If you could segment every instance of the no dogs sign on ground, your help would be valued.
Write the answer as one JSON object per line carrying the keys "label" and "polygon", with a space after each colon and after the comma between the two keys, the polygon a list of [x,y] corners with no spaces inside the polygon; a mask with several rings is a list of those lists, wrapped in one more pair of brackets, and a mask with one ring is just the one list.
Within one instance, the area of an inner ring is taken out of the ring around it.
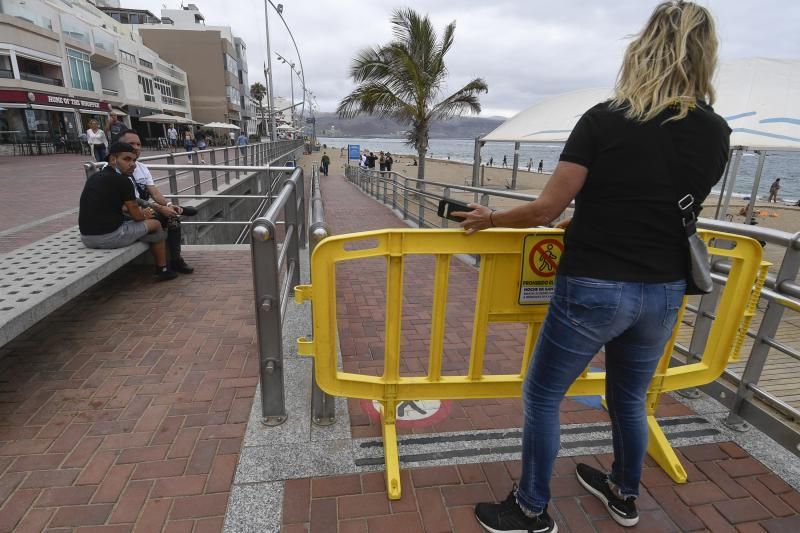
{"label": "no dogs sign on ground", "polygon": [[557,267],[564,249],[563,240],[561,236],[531,234],[525,237],[523,248],[519,300],[519,305],[544,305],[548,304],[554,292],[555,278]]}

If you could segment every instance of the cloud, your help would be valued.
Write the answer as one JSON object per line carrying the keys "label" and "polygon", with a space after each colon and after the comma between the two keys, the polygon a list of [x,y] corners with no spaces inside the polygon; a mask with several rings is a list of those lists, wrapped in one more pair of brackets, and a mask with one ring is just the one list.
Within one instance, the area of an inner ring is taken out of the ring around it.
{"label": "cloud", "polygon": [[[511,115],[547,96],[581,88],[613,85],[629,36],[639,31],[657,1],[621,0],[614,2],[567,1],[467,0],[409,1],[405,5],[429,14],[438,29],[456,20],[455,44],[446,58],[449,71],[448,89],[454,90],[476,76],[486,79],[490,92],[481,98],[485,115]],[[354,88],[348,76],[351,59],[363,48],[388,42],[391,38],[390,14],[399,4],[390,0],[357,1],[353,0],[307,0],[302,3],[286,1],[283,16],[294,35],[302,57],[307,87],[316,95],[321,111],[333,111],[340,100]],[[775,57],[800,57],[800,41],[796,34],[796,21],[800,19],[800,2],[789,0],[768,0],[757,2],[739,0],[701,0],[714,14],[721,43],[721,60],[758,56]],[[266,55],[263,2],[259,0],[195,0],[209,25],[227,25],[248,44],[249,82],[264,81],[262,64]],[[294,45],[273,9],[269,12],[272,51],[296,61]],[[289,67],[272,60],[276,94],[290,97]],[[147,8],[159,16],[163,0],[123,0],[124,7]],[[178,8],[177,0],[167,0],[168,8]],[[296,98],[300,92],[295,82]]]}

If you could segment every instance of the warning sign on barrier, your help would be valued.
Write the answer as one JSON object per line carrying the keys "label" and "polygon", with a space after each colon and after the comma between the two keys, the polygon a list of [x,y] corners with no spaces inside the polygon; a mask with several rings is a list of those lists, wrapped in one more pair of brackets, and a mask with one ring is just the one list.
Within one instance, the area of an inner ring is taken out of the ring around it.
{"label": "warning sign on barrier", "polygon": [[548,304],[554,292],[555,278],[557,267],[564,249],[563,240],[560,236],[531,234],[525,237],[523,245],[522,264],[520,282],[519,305],[543,305]]}

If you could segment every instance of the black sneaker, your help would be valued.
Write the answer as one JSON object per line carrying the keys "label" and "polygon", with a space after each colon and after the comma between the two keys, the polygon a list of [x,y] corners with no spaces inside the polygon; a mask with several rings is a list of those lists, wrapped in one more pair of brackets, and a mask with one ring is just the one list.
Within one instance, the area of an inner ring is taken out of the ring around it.
{"label": "black sneaker", "polygon": [[190,267],[182,258],[171,263],[171,270],[178,272],[182,274],[190,274],[194,272],[194,268]]}
{"label": "black sneaker", "polygon": [[510,493],[506,500],[500,503],[478,503],[475,508],[476,519],[485,530],[491,533],[509,532],[514,533],[557,533],[558,528],[553,519],[548,515],[546,507],[540,514],[534,517],[527,516],[522,510],[516,500],[516,485]]}
{"label": "black sneaker", "polygon": [[162,267],[164,268],[159,268],[156,272],[156,274],[158,281],[168,281],[177,278],[177,275],[178,274],[166,267]]}
{"label": "black sneaker", "polygon": [[586,464],[579,463],[576,468],[576,472],[578,480],[587,490],[598,498],[604,503],[612,518],[620,525],[626,527],[631,527],[637,524],[639,520],[639,516],[635,501],[635,497],[631,496],[623,499],[616,496],[609,485],[608,475]]}

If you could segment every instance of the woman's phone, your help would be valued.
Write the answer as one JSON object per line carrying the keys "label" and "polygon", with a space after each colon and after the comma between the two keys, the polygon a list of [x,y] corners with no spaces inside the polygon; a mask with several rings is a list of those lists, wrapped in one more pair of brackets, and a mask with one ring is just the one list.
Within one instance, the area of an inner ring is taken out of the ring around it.
{"label": "woman's phone", "polygon": [[443,199],[439,201],[437,214],[441,217],[456,222],[462,222],[465,218],[458,216],[453,216],[452,212],[467,212],[473,210],[467,204],[459,201],[447,199]]}

